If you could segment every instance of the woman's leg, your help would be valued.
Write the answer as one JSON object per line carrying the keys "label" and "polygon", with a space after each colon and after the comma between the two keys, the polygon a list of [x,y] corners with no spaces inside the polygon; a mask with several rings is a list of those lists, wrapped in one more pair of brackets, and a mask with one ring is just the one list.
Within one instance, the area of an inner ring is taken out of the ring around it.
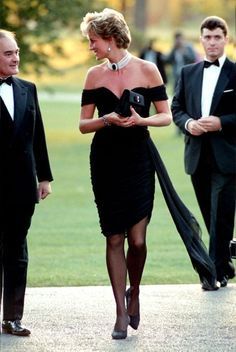
{"label": "woman's leg", "polygon": [[114,235],[107,237],[107,244],[106,255],[107,267],[113,291],[116,304],[116,312],[117,316],[115,325],[114,330],[119,331],[126,331],[128,323],[128,318],[125,305],[125,293],[126,285],[127,269],[125,256],[124,245],[125,239],[124,235],[118,234],[120,235]]}
{"label": "woman's leg", "polygon": [[129,244],[127,255],[127,265],[130,284],[130,301],[128,309],[128,314],[131,316],[136,316],[139,312],[139,288],[146,259],[147,252],[146,241],[146,232],[148,221],[147,217],[138,223],[133,226],[128,232],[128,246]]}

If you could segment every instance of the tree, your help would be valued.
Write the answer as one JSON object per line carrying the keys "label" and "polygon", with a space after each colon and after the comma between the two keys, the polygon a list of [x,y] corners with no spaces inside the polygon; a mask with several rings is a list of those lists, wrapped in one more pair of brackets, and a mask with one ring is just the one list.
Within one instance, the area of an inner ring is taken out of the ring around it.
{"label": "tree", "polygon": [[33,69],[36,73],[40,74],[45,68],[53,70],[49,62],[49,58],[56,53],[61,53],[63,56],[63,48],[60,41],[61,37],[71,31],[79,31],[79,26],[82,18],[86,12],[91,11],[91,6],[94,10],[99,7],[94,5],[94,0],[89,1],[85,0],[70,0],[70,1],[56,0],[0,0],[0,27],[12,31],[16,33],[17,39],[21,52],[21,67],[22,71],[29,72]]}
{"label": "tree", "polygon": [[145,0],[136,0],[135,5],[135,27],[141,31],[145,31],[147,23],[146,24],[147,18],[147,5]]}

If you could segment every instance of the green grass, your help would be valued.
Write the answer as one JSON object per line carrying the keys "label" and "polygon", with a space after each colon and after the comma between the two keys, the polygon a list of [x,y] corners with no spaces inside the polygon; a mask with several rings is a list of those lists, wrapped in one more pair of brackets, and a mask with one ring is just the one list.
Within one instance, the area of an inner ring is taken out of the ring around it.
{"label": "green grass", "polygon": [[[105,261],[105,239],[100,232],[97,213],[93,200],[93,195],[91,189],[89,169],[89,152],[92,135],[81,135],[78,129],[79,111],[80,102],[76,103],[56,102],[41,102],[41,107],[44,118],[50,157],[54,177],[53,188],[53,194],[37,206],[28,238],[30,259],[28,281],[28,286],[70,286],[93,285],[105,285],[109,284]],[[170,216],[164,201],[157,180],[156,187],[155,205],[151,222],[148,228],[148,255],[142,284],[195,283],[199,282],[198,276],[192,268],[189,258]],[[204,239],[206,244],[208,241],[189,178],[184,172],[183,165],[183,139],[177,135],[174,125],[170,127],[151,129],[151,133],[166,165],[173,183],[180,196],[186,204],[197,217],[204,231]]]}

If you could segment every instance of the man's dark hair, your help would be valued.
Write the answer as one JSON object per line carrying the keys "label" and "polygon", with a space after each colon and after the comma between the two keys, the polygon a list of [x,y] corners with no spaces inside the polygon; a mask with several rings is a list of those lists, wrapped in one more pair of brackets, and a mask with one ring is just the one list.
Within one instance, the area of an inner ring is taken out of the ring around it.
{"label": "man's dark hair", "polygon": [[177,39],[181,37],[183,37],[183,33],[179,31],[177,31],[176,33],[175,31],[174,38]]}
{"label": "man's dark hair", "polygon": [[204,28],[205,28],[209,30],[214,30],[217,28],[221,28],[225,36],[227,36],[228,32],[228,28],[227,24],[224,19],[221,18],[216,16],[210,16],[206,18],[205,18],[201,24],[200,31],[201,29],[201,34]]}

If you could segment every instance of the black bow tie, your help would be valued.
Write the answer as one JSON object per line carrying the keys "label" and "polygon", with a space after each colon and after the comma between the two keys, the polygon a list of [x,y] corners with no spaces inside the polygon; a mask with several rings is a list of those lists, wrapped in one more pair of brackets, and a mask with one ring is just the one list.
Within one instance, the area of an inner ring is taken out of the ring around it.
{"label": "black bow tie", "polygon": [[0,84],[1,86],[4,82],[5,83],[9,85],[13,84],[12,83],[12,76],[8,77],[5,79],[1,79],[0,77]]}
{"label": "black bow tie", "polygon": [[211,66],[212,65],[220,66],[219,61],[218,59],[212,62],[208,61],[204,61],[204,68],[207,68]]}

